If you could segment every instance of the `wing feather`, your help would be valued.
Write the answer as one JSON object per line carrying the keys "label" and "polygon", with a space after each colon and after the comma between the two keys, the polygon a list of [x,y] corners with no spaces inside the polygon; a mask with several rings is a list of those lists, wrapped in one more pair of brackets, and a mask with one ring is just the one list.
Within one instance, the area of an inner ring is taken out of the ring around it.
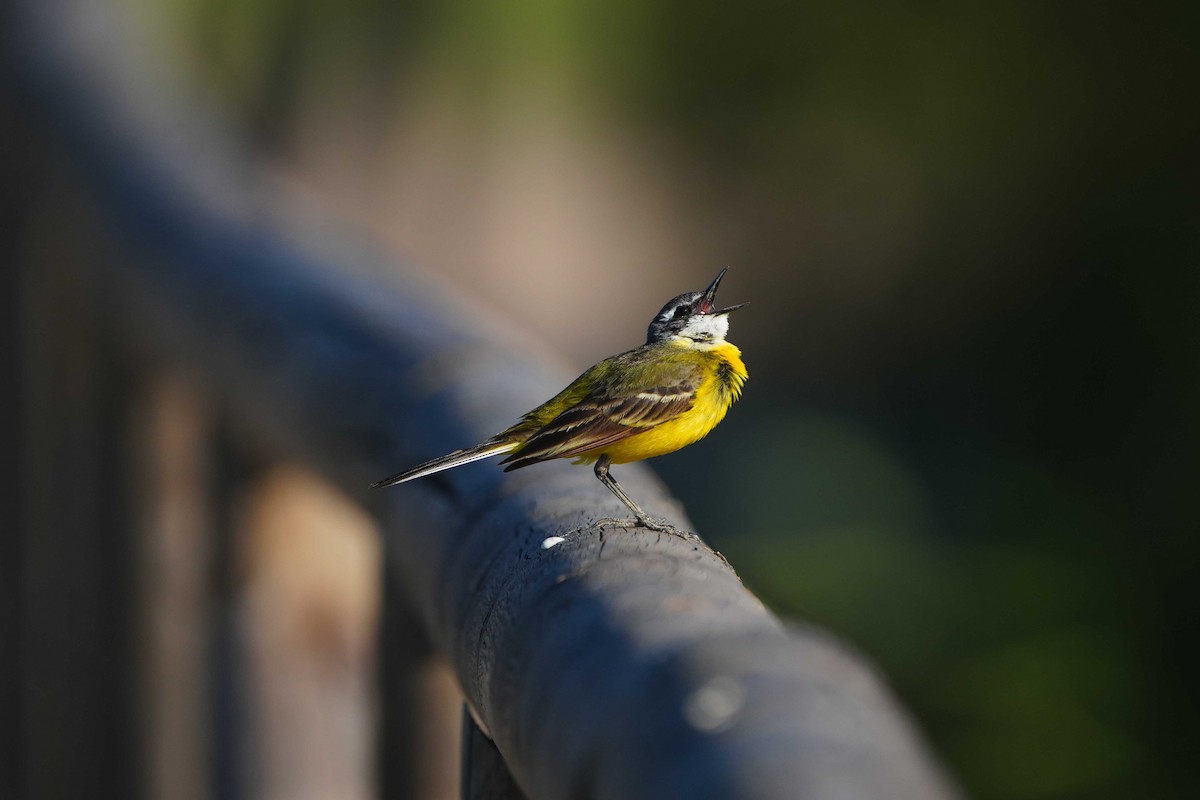
{"label": "wing feather", "polygon": [[676,365],[670,380],[658,380],[656,385],[644,388],[626,382],[597,386],[576,404],[561,413],[531,435],[527,440],[500,463],[507,464],[506,471],[555,458],[571,458],[599,449],[672,420],[691,409],[695,395],[702,381],[703,373],[699,365]]}

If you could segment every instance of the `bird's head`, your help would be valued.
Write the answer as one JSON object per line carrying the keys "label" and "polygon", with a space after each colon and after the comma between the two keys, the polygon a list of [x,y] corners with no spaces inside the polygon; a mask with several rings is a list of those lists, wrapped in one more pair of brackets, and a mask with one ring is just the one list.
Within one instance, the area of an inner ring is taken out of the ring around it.
{"label": "bird's head", "polygon": [[698,292],[689,292],[679,295],[667,302],[650,323],[648,330],[647,343],[651,344],[674,339],[684,340],[700,346],[713,346],[722,343],[728,330],[728,314],[746,305],[745,303],[718,309],[714,302],[717,289],[728,268],[722,270],[705,290]]}

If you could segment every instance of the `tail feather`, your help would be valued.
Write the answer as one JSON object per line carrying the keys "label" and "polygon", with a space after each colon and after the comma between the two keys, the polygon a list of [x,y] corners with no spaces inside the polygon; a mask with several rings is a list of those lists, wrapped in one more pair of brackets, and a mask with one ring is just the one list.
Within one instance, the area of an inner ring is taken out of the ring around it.
{"label": "tail feather", "polygon": [[370,488],[382,488],[402,483],[489,457],[509,452],[517,446],[517,442],[499,442],[489,441],[474,447],[455,451],[390,476],[374,483]]}

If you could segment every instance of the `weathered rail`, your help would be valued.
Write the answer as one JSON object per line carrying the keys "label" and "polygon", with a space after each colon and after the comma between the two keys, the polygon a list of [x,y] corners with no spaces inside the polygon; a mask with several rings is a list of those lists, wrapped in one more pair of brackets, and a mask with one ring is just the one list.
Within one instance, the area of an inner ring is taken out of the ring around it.
{"label": "weathered rail", "polygon": [[[390,261],[338,236],[327,222],[303,216],[266,189],[251,159],[207,117],[171,103],[133,54],[112,4],[93,0],[29,0],[15,5],[20,80],[48,146],[69,159],[91,201],[89,214],[120,243],[121,257],[102,266],[130,341],[154,346],[200,368],[242,431],[281,454],[300,457],[371,510],[386,532],[387,569],[403,589],[386,597],[387,604],[411,604],[426,635],[453,666],[473,716],[488,733],[518,785],[532,798],[829,798],[938,800],[955,794],[900,709],[864,660],[821,631],[783,624],[746,590],[725,560],[699,541],[641,530],[595,528],[589,521],[626,512],[587,470],[552,464],[507,475],[486,464],[464,468],[381,493],[367,493],[366,484],[393,469],[484,438],[557,389],[571,375],[511,345],[518,339],[413,274],[389,267],[393,280],[374,279]],[[651,513],[690,525],[648,470],[627,465],[618,477]]]}

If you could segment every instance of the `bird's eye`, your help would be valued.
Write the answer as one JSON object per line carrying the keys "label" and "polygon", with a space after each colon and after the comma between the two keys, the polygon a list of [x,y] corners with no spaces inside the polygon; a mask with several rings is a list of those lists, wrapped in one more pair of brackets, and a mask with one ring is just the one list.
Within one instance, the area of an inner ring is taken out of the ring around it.
{"label": "bird's eye", "polygon": [[682,305],[675,308],[672,315],[672,319],[678,319],[684,316],[688,313],[688,306]]}

